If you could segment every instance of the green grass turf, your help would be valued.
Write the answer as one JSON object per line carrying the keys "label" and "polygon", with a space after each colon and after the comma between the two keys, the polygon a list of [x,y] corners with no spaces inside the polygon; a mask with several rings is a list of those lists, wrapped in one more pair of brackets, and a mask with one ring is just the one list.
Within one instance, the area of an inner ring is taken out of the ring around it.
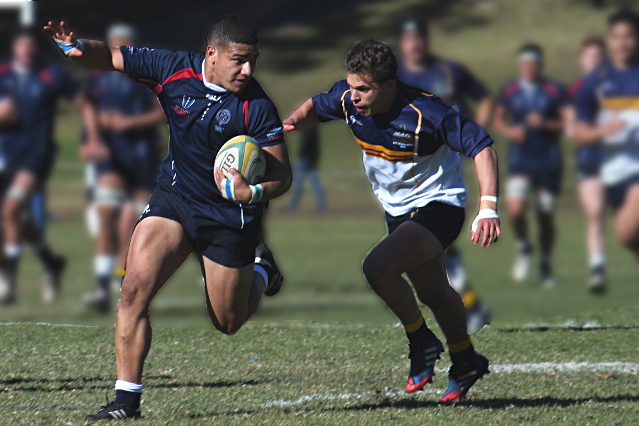
{"label": "green grass turf", "polygon": [[[476,385],[467,400],[454,406],[441,406],[436,402],[447,383],[446,374],[438,374],[426,392],[409,396],[401,392],[407,372],[406,344],[401,327],[377,325],[362,326],[350,323],[321,324],[306,322],[290,322],[277,325],[250,324],[237,335],[228,337],[210,330],[155,329],[153,346],[145,371],[144,418],[135,425],[268,424],[277,425],[315,424],[320,425],[454,424],[465,425],[562,424],[573,425],[631,425],[639,422],[639,392],[636,371],[615,372],[493,373]],[[0,325],[0,358],[0,425],[58,425],[82,423],[83,416],[99,407],[108,391],[111,396],[114,379],[113,330],[107,327],[71,327],[17,323]],[[597,313],[620,327],[600,329],[572,328],[501,329],[491,328],[476,334],[474,345],[496,365],[517,363],[616,362],[637,363],[639,307]],[[446,355],[437,366],[447,368],[449,363]]]}

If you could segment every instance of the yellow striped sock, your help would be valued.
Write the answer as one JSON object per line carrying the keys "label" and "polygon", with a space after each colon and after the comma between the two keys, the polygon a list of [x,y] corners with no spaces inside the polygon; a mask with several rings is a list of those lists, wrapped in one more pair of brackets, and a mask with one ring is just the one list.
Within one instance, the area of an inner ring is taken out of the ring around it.
{"label": "yellow striped sock", "polygon": [[470,337],[468,339],[460,343],[455,344],[447,343],[448,348],[450,353],[456,353],[461,352],[470,347],[472,343]]}
{"label": "yellow striped sock", "polygon": [[405,324],[403,325],[407,333],[411,333],[416,331],[424,324],[425,320],[423,316],[420,311],[420,315],[418,319],[415,323],[407,325]]}
{"label": "yellow striped sock", "polygon": [[465,307],[467,308],[471,308],[473,306],[478,302],[478,298],[476,293],[473,289],[469,289],[465,291],[464,291],[461,296]]}
{"label": "yellow striped sock", "polygon": [[126,271],[122,267],[116,266],[114,269],[114,276],[117,278],[123,278],[125,275]]}

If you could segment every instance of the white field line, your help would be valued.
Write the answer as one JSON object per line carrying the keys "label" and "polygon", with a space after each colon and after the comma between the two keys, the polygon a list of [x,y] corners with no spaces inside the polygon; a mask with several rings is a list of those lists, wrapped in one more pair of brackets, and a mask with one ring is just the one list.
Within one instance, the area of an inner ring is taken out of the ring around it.
{"label": "white field line", "polygon": [[[501,364],[491,365],[490,369],[492,373],[500,374],[517,373],[543,373],[570,372],[615,372],[635,374],[639,371],[639,363],[615,362],[572,362],[560,363],[547,362],[543,363]],[[375,392],[371,391],[359,393],[327,394],[316,393],[308,395],[304,395],[296,399],[288,400],[283,399],[270,401],[263,403],[262,406],[266,408],[271,407],[285,407],[315,402],[335,400],[356,400],[376,396],[382,396],[387,398],[398,397],[412,397],[418,393],[408,394],[400,390],[391,390],[393,391]],[[441,394],[443,390],[431,388],[419,393],[434,394]],[[439,373],[444,373],[448,370],[441,368],[436,369]]]}

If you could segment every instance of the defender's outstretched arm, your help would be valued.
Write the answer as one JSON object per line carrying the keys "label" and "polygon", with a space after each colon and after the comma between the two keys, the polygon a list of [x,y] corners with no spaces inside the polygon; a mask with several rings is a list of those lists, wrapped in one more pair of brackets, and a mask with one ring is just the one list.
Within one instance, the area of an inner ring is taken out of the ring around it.
{"label": "defender's outstretched arm", "polygon": [[319,119],[317,117],[313,108],[313,101],[312,98],[306,101],[287,119],[283,123],[283,130],[286,132],[291,132],[295,130],[303,130],[314,126],[320,123]]}
{"label": "defender's outstretched arm", "polygon": [[110,71],[115,71],[124,72],[122,55],[118,47],[109,46],[106,42],[84,39],[80,40],[75,38],[73,33],[63,21],[58,22],[49,21],[44,29],[52,38],[60,50],[67,56],[85,67]]}

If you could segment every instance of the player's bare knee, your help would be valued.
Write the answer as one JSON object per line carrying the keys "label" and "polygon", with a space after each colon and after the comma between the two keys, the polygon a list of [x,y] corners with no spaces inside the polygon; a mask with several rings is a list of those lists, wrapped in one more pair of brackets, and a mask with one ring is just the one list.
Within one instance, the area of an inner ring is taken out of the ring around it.
{"label": "player's bare knee", "polygon": [[127,273],[122,283],[120,308],[127,309],[134,309],[139,310],[144,309],[149,304],[148,295],[149,293],[147,288],[150,284],[149,282],[139,275],[134,273]]}
{"label": "player's bare knee", "polygon": [[240,321],[233,319],[223,319],[218,321],[218,324],[214,324],[217,330],[224,334],[229,335],[233,335],[237,333],[242,327],[244,323]]}
{"label": "player's bare knee", "polygon": [[366,279],[370,286],[374,289],[382,283],[387,282],[389,277],[387,277],[387,269],[383,261],[379,257],[372,254],[369,254],[365,259],[362,266],[363,268],[363,273]]}

